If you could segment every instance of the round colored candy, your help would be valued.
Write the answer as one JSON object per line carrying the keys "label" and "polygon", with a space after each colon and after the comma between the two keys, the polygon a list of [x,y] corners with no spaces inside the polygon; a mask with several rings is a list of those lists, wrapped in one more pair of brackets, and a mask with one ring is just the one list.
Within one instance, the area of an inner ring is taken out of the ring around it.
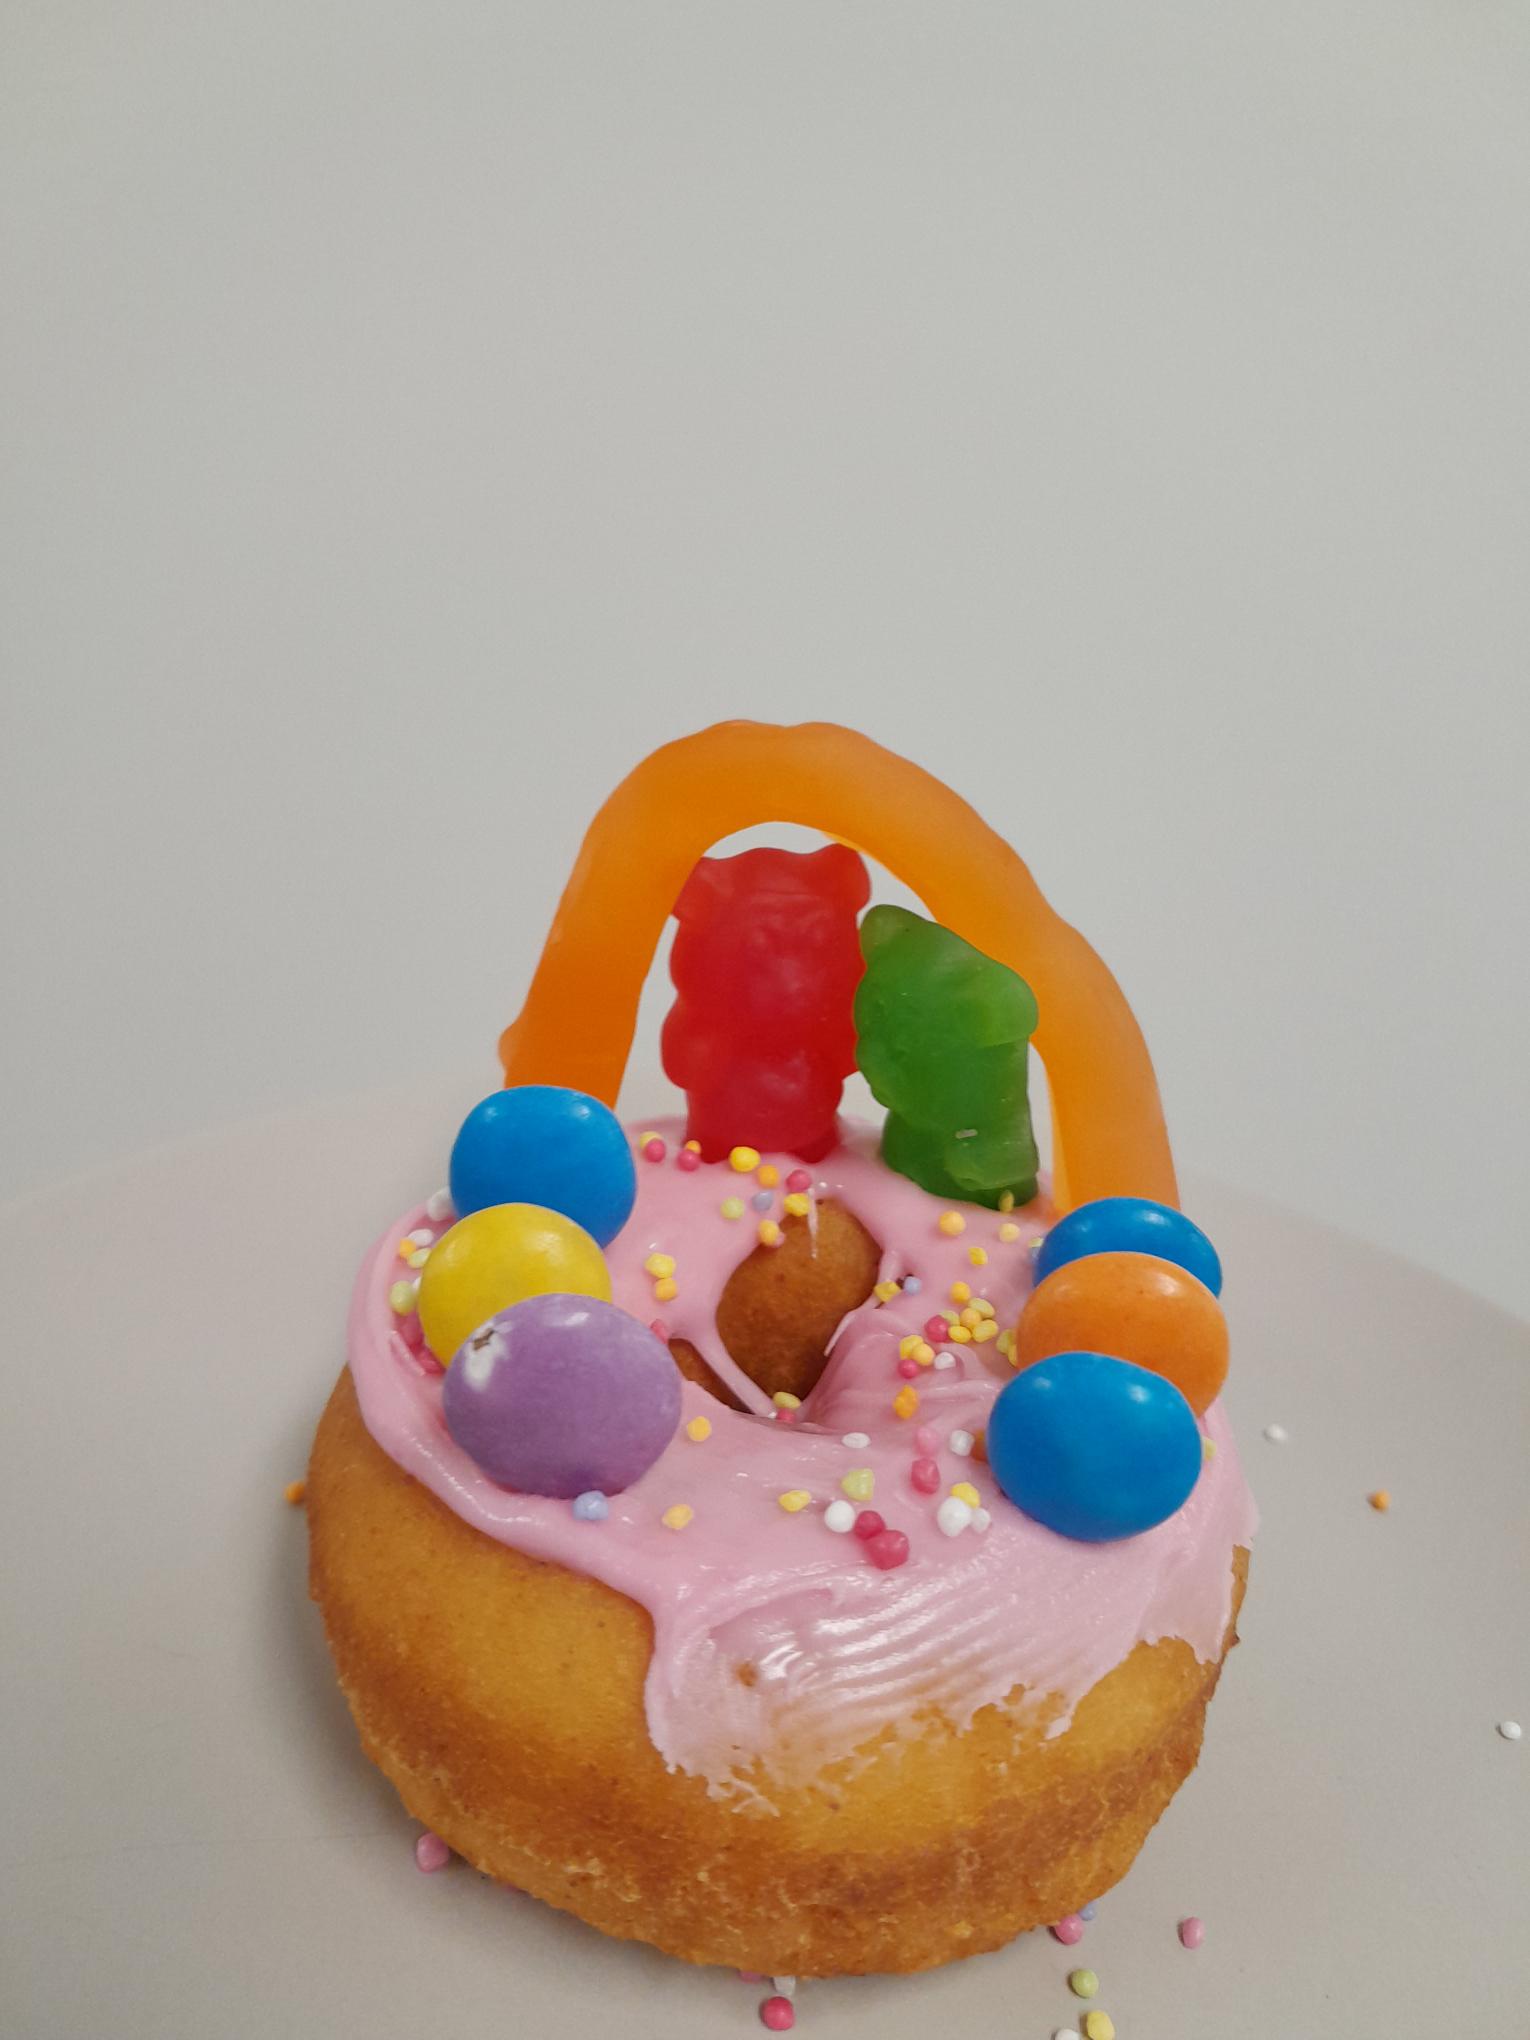
{"label": "round colored candy", "polygon": [[463,1217],[490,1206],[515,1203],[539,1205],[571,1219],[604,1247],[630,1216],[635,1197],[635,1170],[629,1143],[617,1118],[604,1103],[579,1091],[557,1086],[530,1084],[501,1089],[470,1111],[455,1140],[450,1159],[450,1189],[456,1212]]}
{"label": "round colored candy", "polygon": [[681,1407],[681,1377],[666,1347],[639,1321],[605,1301],[583,1295],[547,1294],[532,1297],[496,1314],[471,1334],[448,1369],[443,1390],[443,1415],[453,1439],[492,1479],[521,1492],[566,1498],[614,1494],[633,1484],[656,1461],[677,1430]]}
{"label": "round colored candy", "polygon": [[1066,1264],[1092,1255],[1109,1252],[1133,1252],[1151,1255],[1179,1266],[1206,1286],[1214,1297],[1220,1295],[1223,1277],[1219,1257],[1207,1236],[1179,1210],[1143,1197],[1117,1196],[1091,1201],[1072,1210],[1047,1232],[1037,1255],[1035,1273],[1038,1284]]}
{"label": "round colored candy", "polygon": [[597,1244],[580,1226],[556,1212],[528,1203],[495,1204],[460,1219],[435,1244],[420,1276],[416,1309],[427,1346],[445,1364],[473,1331],[497,1313],[529,1297],[556,1291],[610,1300],[610,1276]]}
{"label": "round colored candy", "polygon": [[1044,1358],[1010,1380],[993,1405],[986,1434],[990,1470],[1007,1497],[1024,1512],[1060,1534],[1088,1543],[1138,1535],[1175,1513],[1191,1494],[1202,1466],[1201,1437],[1194,1415],[1181,1392],[1161,1375],[1097,1352],[1071,1351]]}
{"label": "round colored candy", "polygon": [[1022,1369],[1052,1354],[1081,1349],[1110,1354],[1165,1377],[1180,1390],[1197,1414],[1203,1414],[1220,1390],[1228,1368],[1228,1331],[1220,1305],[1207,1287],[1176,1264],[1145,1254],[1111,1251],[1067,1263],[1033,1289],[1018,1323],[1013,1360]]}

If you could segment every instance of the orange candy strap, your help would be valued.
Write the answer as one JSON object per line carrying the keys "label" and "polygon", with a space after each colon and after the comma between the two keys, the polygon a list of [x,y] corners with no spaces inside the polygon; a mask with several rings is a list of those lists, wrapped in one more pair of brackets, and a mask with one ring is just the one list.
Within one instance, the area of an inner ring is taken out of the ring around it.
{"label": "orange candy strap", "polygon": [[859,734],[832,724],[780,726],[734,720],[670,743],[640,763],[603,804],[586,834],[520,1014],[499,1041],[506,1084],[558,1082],[615,1104],[635,1028],[640,995],[666,921],[693,866],[720,838],[768,821],[803,825],[850,842],[915,891],[936,920],[1024,977],[1037,995],[1040,1017],[1033,1044],[1046,1072],[1052,1104],[1054,1201],[1060,1211],[1101,1196],[1131,1194],[1177,1205],[1175,1175],[1154,1073],[1144,1040],[1120,988],[1087,941],[1052,911],[1022,860],[958,795],[931,775]]}

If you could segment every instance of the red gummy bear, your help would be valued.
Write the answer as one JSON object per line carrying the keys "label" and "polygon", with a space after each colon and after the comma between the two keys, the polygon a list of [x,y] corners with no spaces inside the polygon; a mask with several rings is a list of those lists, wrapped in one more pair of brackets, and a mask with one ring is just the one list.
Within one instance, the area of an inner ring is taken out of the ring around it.
{"label": "red gummy bear", "polygon": [[739,1144],[818,1160],[834,1145],[843,1080],[854,1067],[853,997],[863,969],[855,918],[869,898],[869,879],[861,857],[844,845],[830,845],[810,854],[758,848],[729,858],[701,858],[674,907],[678,925],[669,966],[679,996],[663,1024],[662,1055],[665,1073],[688,1094],[688,1137],[699,1142],[704,1160],[718,1160]]}

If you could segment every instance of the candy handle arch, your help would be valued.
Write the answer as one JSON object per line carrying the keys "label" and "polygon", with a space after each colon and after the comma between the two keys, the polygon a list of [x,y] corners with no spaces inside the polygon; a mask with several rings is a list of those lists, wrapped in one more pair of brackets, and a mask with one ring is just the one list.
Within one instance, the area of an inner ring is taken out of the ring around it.
{"label": "candy handle arch", "polygon": [[614,1106],[633,1037],[640,995],[667,918],[693,865],[721,837],[769,821],[804,825],[852,843],[916,892],[936,920],[1027,978],[1041,1013],[1033,1043],[1046,1072],[1052,1104],[1055,1200],[1060,1210],[1104,1195],[1130,1194],[1178,1204],[1174,1169],[1151,1059],[1132,1012],[1110,972],[1082,936],[1052,911],[1021,858],[958,795],[930,774],[856,732],[829,723],[782,726],[734,720],[675,741],[649,755],[610,795],[587,831],[521,1011],[499,1040],[505,1084],[552,1082],[580,1088]]}

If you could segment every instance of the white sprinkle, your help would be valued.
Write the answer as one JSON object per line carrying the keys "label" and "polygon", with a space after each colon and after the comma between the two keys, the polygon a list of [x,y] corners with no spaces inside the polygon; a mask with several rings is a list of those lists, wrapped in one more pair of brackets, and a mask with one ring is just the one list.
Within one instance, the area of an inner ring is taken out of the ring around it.
{"label": "white sprinkle", "polygon": [[409,1233],[406,1237],[409,1242],[418,1247],[429,1247],[434,1244],[435,1235],[429,1228],[419,1228]]}
{"label": "white sprinkle", "polygon": [[957,1355],[948,1350],[940,1350],[936,1355],[932,1366],[938,1371],[946,1371],[955,1367]]}
{"label": "white sprinkle", "polygon": [[851,1449],[858,1450],[866,1448],[871,1442],[868,1434],[856,1431],[842,1435],[841,1443]]}
{"label": "white sprinkle", "polygon": [[1272,1423],[1264,1427],[1263,1435],[1269,1442],[1280,1444],[1287,1442],[1289,1434],[1286,1428],[1278,1423]]}
{"label": "white sprinkle", "polygon": [[975,1442],[974,1435],[968,1430],[958,1428],[951,1431],[948,1441],[950,1451],[955,1455],[963,1458],[971,1456]]}
{"label": "white sprinkle", "polygon": [[792,1975],[775,1977],[771,1979],[772,1987],[775,1993],[790,2000],[795,1996],[797,1981],[796,1977]]}
{"label": "white sprinkle", "polygon": [[439,1222],[456,1217],[449,1189],[442,1188],[436,1191],[427,1198],[424,1209],[428,1218],[435,1222]]}
{"label": "white sprinkle", "polygon": [[1066,2028],[1055,2030],[1052,2040],[1080,2040],[1080,2036],[1075,2029]]}
{"label": "white sprinkle", "polygon": [[973,1513],[972,1527],[974,1531],[980,1534],[987,1531],[991,1524],[992,1518],[991,1514],[986,1508],[978,1507]]}
{"label": "white sprinkle", "polygon": [[829,1530],[838,1534],[844,1534],[852,1529],[855,1521],[856,1513],[854,1505],[848,1499],[836,1499],[828,1504],[824,1512],[824,1523]]}
{"label": "white sprinkle", "polygon": [[956,1496],[947,1496],[940,1504],[936,1513],[937,1526],[947,1537],[957,1537],[973,1524],[974,1512],[970,1504]]}
{"label": "white sprinkle", "polygon": [[1507,1741],[1519,1741],[1524,1733],[1521,1725],[1517,1720],[1507,1719],[1498,1723],[1498,1734]]}

